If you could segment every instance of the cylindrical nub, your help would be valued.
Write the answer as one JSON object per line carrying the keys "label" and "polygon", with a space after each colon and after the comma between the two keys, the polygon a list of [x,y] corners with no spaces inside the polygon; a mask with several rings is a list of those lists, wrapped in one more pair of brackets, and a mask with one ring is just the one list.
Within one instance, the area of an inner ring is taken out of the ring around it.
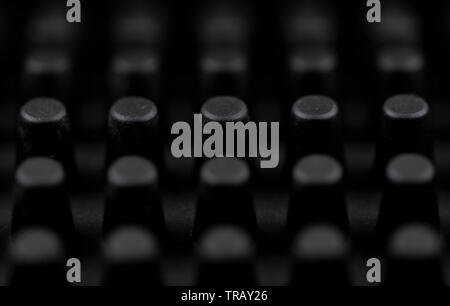
{"label": "cylindrical nub", "polygon": [[384,48],[380,55],[378,59],[378,64],[380,65],[380,69],[386,72],[395,72],[399,71],[408,72],[414,72],[422,70],[424,67],[424,62],[422,57],[420,53],[416,50],[412,48],[400,47],[394,47],[390,48]]}
{"label": "cylindrical nub", "polygon": [[254,233],[256,226],[256,219],[250,187],[250,170],[248,166],[244,161],[233,158],[215,158],[204,163],[200,171],[199,193],[200,192],[194,231],[197,234],[207,227],[219,223],[227,222],[241,225]]}
{"label": "cylindrical nub", "polygon": [[401,225],[408,222],[421,222],[439,228],[439,217],[438,206],[434,187],[435,169],[431,161],[423,155],[409,153],[400,155],[394,158],[389,162],[385,172],[386,178],[385,189],[380,208],[380,213],[378,219],[377,232],[381,239],[380,243],[384,243],[389,234],[396,228]]}
{"label": "cylindrical nub", "polygon": [[204,285],[209,284],[216,284],[229,285],[231,284],[250,285],[254,283],[253,259],[255,246],[250,234],[239,227],[232,225],[218,225],[212,227],[203,233],[199,238],[197,246],[197,252],[200,260],[199,283]]}
{"label": "cylindrical nub", "polygon": [[418,96],[412,95],[397,95],[388,99],[383,106],[382,128],[384,137],[397,138],[394,140],[401,140],[401,138],[411,138],[411,133],[416,137],[422,136],[425,132],[430,133],[430,118],[429,107],[426,101]]}
{"label": "cylindrical nub", "polygon": [[[253,142],[248,139],[254,134],[250,131],[255,130],[250,127],[248,129],[250,136],[245,136],[246,140],[249,144],[244,144],[244,147],[239,147],[238,138],[235,134],[240,132],[237,123],[244,125],[246,125],[249,120],[249,113],[248,108],[245,102],[233,96],[216,96],[206,101],[201,108],[203,124],[205,127],[210,122],[219,123],[222,128],[224,135],[226,135],[223,140],[222,151],[223,156],[237,156],[241,157],[246,156],[250,156],[250,151],[254,151],[252,146]],[[243,150],[243,154],[239,153]],[[232,141],[230,144],[228,140]],[[230,126],[232,130],[229,129]]]}
{"label": "cylindrical nub", "polygon": [[11,285],[62,286],[67,283],[66,276],[64,269],[66,253],[61,238],[53,231],[45,228],[37,227],[29,227],[20,231],[13,235],[10,253],[12,266]]}
{"label": "cylindrical nub", "polygon": [[348,228],[348,220],[344,194],[342,187],[343,181],[343,170],[339,162],[330,156],[324,155],[310,155],[301,159],[295,164],[292,175],[293,184],[288,213],[288,229],[291,235],[295,235],[299,229],[312,223],[321,222],[329,222],[339,227],[345,232]]}
{"label": "cylindrical nub", "polygon": [[349,273],[347,265],[348,257],[348,240],[340,229],[330,225],[322,224],[316,224],[308,227],[298,232],[293,240],[292,249],[292,253],[294,264],[292,279],[292,284],[349,284]]}
{"label": "cylindrical nub", "polygon": [[58,162],[48,158],[39,157],[28,159],[21,163],[16,171],[16,183],[12,224],[12,231],[15,232],[27,226],[34,225],[46,226],[62,234],[65,239],[72,236],[74,230],[71,209],[65,186],[65,175],[64,170]]}
{"label": "cylindrical nub", "polygon": [[153,163],[144,158],[136,156],[126,156],[115,161],[111,166],[108,172],[108,181],[110,185],[119,188],[125,188],[131,186],[145,186],[156,191],[158,187],[158,175],[157,170]]}
{"label": "cylindrical nub", "polygon": [[28,102],[21,108],[19,117],[17,161],[20,162],[27,158],[35,156],[44,156],[53,158],[61,162],[68,173],[73,173],[75,166],[74,155],[69,120],[65,106],[60,101],[50,98],[36,98]]}
{"label": "cylindrical nub", "polygon": [[384,47],[378,55],[377,63],[379,71],[379,75],[381,82],[381,86],[380,90],[384,98],[390,95],[408,92],[412,92],[422,94],[424,87],[424,82],[425,63],[423,55],[419,50],[409,46],[396,46],[392,47]]}
{"label": "cylindrical nub", "polygon": [[160,248],[156,236],[150,231],[142,227],[131,225],[125,225],[119,227],[112,231],[105,237],[103,251],[106,263],[105,279],[104,280],[105,285],[148,284],[157,285],[161,285],[161,277],[159,267]]}
{"label": "cylindrical nub", "polygon": [[396,155],[403,153],[412,152],[422,154],[429,158],[433,158],[431,117],[429,107],[426,101],[418,96],[412,95],[397,95],[388,99],[383,106],[383,112],[381,122],[381,138],[378,144],[377,152],[378,168],[384,168],[387,162]]}
{"label": "cylindrical nub", "polygon": [[295,98],[306,95],[318,94],[319,93],[334,96],[336,95],[337,81],[337,59],[335,53],[328,48],[313,46],[315,47],[303,47],[293,49],[289,57],[289,67],[290,98]]}
{"label": "cylindrical nub", "polygon": [[64,50],[56,48],[51,48],[44,47],[34,49],[26,58],[24,65],[23,79],[24,85],[24,98],[27,99],[38,96],[50,96],[62,99],[70,98],[70,90],[73,71],[72,61],[69,54]]}
{"label": "cylindrical nub", "polygon": [[391,236],[387,245],[386,253],[388,261],[386,276],[386,284],[393,284],[402,283],[411,284],[429,284],[443,285],[443,279],[442,255],[443,249],[441,238],[435,228],[422,223],[410,223],[396,229]]}
{"label": "cylindrical nub", "polygon": [[332,99],[324,96],[306,96],[294,102],[291,112],[290,145],[296,158],[302,157],[308,154],[313,154],[317,153],[330,155],[336,158],[340,159],[342,155],[340,128],[340,118],[338,106]]}
{"label": "cylindrical nub", "polygon": [[202,56],[200,63],[200,75],[202,98],[207,98],[219,95],[233,95],[245,98],[248,85],[248,64],[246,56],[241,50],[234,48],[210,48]]}
{"label": "cylindrical nub", "polygon": [[165,233],[165,223],[161,204],[158,192],[158,172],[153,163],[146,159],[138,156],[126,156],[115,161],[109,168],[107,178],[107,197],[105,206],[104,225],[104,234],[118,225],[130,223],[138,223],[151,229],[154,233],[159,235]]}
{"label": "cylindrical nub", "polygon": [[16,175],[16,182],[19,187],[26,188],[36,188],[55,187],[59,187],[63,185],[65,179],[64,170],[58,162],[48,158],[41,157],[37,157],[28,159],[21,163],[17,170]]}
{"label": "cylindrical nub", "polygon": [[155,104],[150,100],[140,97],[127,97],[117,101],[110,109],[108,124],[108,160],[111,162],[119,157],[127,155],[139,155],[156,162],[159,164],[162,160],[162,147],[159,132],[159,125],[158,110]]}
{"label": "cylindrical nub", "polygon": [[147,48],[132,48],[130,49],[120,50],[113,59],[112,64],[112,68],[110,84],[110,89],[113,99],[117,99],[126,96],[141,96],[152,99],[160,99],[161,63],[158,54],[148,50]]}
{"label": "cylindrical nub", "polygon": [[293,172],[293,181],[295,189],[300,190],[309,186],[323,186],[341,184],[343,176],[343,170],[338,161],[331,157],[326,155],[309,155],[298,161],[295,166]]}
{"label": "cylindrical nub", "polygon": [[241,121],[244,122],[248,121],[249,117],[247,105],[241,100],[235,97],[229,96],[218,96],[210,99],[205,102],[201,108],[201,112],[203,116],[203,120],[206,122],[215,121],[224,123],[227,122],[237,122]]}
{"label": "cylindrical nub", "polygon": [[416,185],[429,184],[433,182],[435,175],[435,170],[433,165],[429,159],[418,154],[402,154],[392,159],[389,163],[386,170],[386,176],[390,184],[405,185]]}
{"label": "cylindrical nub", "polygon": [[205,184],[205,188],[212,188],[219,187],[230,188],[244,186],[248,187],[249,182],[250,178],[250,171],[247,165],[242,161],[238,159],[232,158],[217,158],[206,162],[202,169],[200,174],[201,178],[201,184]]}

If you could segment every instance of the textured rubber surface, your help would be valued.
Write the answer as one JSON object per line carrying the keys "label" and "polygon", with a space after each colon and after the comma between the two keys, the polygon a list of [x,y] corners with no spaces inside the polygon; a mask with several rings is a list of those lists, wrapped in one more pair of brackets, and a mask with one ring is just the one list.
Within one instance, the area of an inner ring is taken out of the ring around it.
{"label": "textured rubber surface", "polygon": [[[450,284],[448,244],[450,232],[450,108],[449,100],[450,4],[441,0],[431,6],[419,1],[393,1],[383,3],[383,22],[369,25],[365,19],[367,8],[358,1],[276,1],[254,4],[249,1],[215,1],[172,3],[134,0],[83,2],[83,23],[67,24],[65,5],[51,1],[34,5],[6,3],[0,5],[0,98],[0,285],[44,283],[65,285],[65,260],[74,256],[82,262],[83,285],[121,284],[184,285],[272,285],[337,284],[366,285],[367,259],[377,257],[383,262],[383,277],[387,284]],[[203,122],[280,121],[280,165],[274,169],[260,169],[258,158],[233,159],[174,158],[171,153],[171,127],[177,120],[192,123],[194,114],[203,114]]]}

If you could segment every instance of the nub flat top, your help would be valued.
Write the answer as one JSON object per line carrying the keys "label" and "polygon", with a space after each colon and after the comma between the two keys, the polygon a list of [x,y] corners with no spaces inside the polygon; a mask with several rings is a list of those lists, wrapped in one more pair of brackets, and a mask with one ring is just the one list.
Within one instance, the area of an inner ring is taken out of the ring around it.
{"label": "nub flat top", "polygon": [[141,50],[125,50],[118,54],[114,61],[113,66],[114,71],[122,74],[126,74],[132,72],[140,72],[145,73],[158,71],[159,67],[159,63],[155,54],[146,50]]}
{"label": "nub flat top", "polygon": [[383,106],[384,114],[393,119],[412,119],[421,118],[427,115],[429,111],[429,107],[425,100],[417,96],[413,95],[397,95],[388,99]]}
{"label": "nub flat top", "polygon": [[26,71],[32,74],[60,73],[65,73],[70,67],[70,63],[68,58],[65,53],[58,50],[52,49],[40,49],[37,51],[32,53],[28,58],[26,62]]}
{"label": "nub flat top", "polygon": [[156,105],[151,101],[147,99],[138,97],[128,97],[118,100],[112,107],[110,113],[112,118],[118,121],[123,122],[146,122],[155,119],[158,113]]}
{"label": "nub flat top", "polygon": [[63,168],[60,163],[56,161],[49,158],[43,157],[36,157],[27,159],[20,164],[17,170],[16,175],[16,179],[18,184],[25,187],[39,187],[54,186],[62,184],[64,181],[64,176],[65,176]]}
{"label": "nub flat top", "polygon": [[305,71],[310,71],[327,72],[332,70],[336,68],[337,64],[336,58],[333,53],[326,49],[322,48],[303,48],[296,51],[290,59],[290,63],[293,70],[302,72]]}
{"label": "nub flat top", "polygon": [[293,174],[294,183],[301,187],[305,185],[329,185],[338,183],[342,179],[343,173],[341,165],[333,158],[329,156],[325,155],[310,155],[299,160],[294,167]]}
{"label": "nub flat top", "polygon": [[109,261],[118,263],[132,261],[146,261],[154,259],[158,255],[159,251],[156,239],[151,233],[144,229],[136,226],[123,226],[111,232],[108,236],[105,242],[105,254]]}
{"label": "nub flat top", "polygon": [[235,226],[227,225],[220,225],[205,232],[201,237],[199,241],[199,251],[202,256],[203,257],[210,260],[219,260],[221,259],[228,260],[248,258],[253,253],[253,244],[249,235],[244,231]]}
{"label": "nub flat top", "polygon": [[34,123],[44,123],[59,122],[65,119],[67,116],[66,108],[62,103],[55,99],[49,98],[37,98],[31,100],[22,106],[20,113],[23,120],[27,122]]}
{"label": "nub flat top", "polygon": [[300,120],[325,120],[333,118],[338,114],[338,108],[335,102],[331,99],[327,97],[318,95],[312,95],[303,97],[295,102],[292,108],[292,113],[295,119]]}
{"label": "nub flat top", "polygon": [[422,56],[416,49],[408,47],[409,48],[401,47],[385,48],[378,59],[381,68],[386,71],[395,71],[399,70],[408,71],[414,72],[422,69],[424,65],[424,61]]}
{"label": "nub flat top", "polygon": [[56,260],[62,260],[64,255],[62,243],[58,236],[52,232],[43,228],[36,228],[32,227],[21,231],[14,235],[11,254],[16,263],[25,264],[40,264],[48,262],[53,262]]}
{"label": "nub flat top", "polygon": [[201,112],[205,118],[209,121],[217,121],[221,122],[226,121],[234,122],[239,121],[245,121],[248,117],[248,110],[246,104],[241,100],[237,98],[230,96],[220,96],[209,99],[205,102],[202,107]]}
{"label": "nub flat top", "polygon": [[310,258],[312,259],[317,258],[321,259],[329,257],[332,258],[342,256],[346,253],[347,247],[347,242],[344,236],[340,230],[334,227],[326,225],[316,225],[307,228],[304,230],[298,233],[294,240],[293,247],[293,254],[301,258]]}
{"label": "nub flat top", "polygon": [[158,181],[158,175],[157,170],[153,163],[142,157],[136,156],[127,156],[119,159],[114,162],[110,167],[108,174],[108,178],[109,182],[117,186],[125,187],[128,186],[144,185],[155,186]]}
{"label": "nub flat top", "polygon": [[428,183],[432,181],[434,177],[435,173],[434,167],[430,160],[425,157],[418,154],[403,154],[396,157],[390,161],[387,167],[386,174],[390,182],[400,184],[419,184]]}
{"label": "nub flat top", "polygon": [[398,256],[406,258],[413,258],[434,257],[439,255],[442,247],[440,238],[435,230],[426,225],[420,224],[408,224],[395,231],[389,242],[389,251],[391,256]]}
{"label": "nub flat top", "polygon": [[250,171],[246,163],[240,159],[232,158],[218,158],[206,161],[201,170],[201,181],[206,184],[212,186],[239,186],[244,185],[248,183],[250,178]]}

